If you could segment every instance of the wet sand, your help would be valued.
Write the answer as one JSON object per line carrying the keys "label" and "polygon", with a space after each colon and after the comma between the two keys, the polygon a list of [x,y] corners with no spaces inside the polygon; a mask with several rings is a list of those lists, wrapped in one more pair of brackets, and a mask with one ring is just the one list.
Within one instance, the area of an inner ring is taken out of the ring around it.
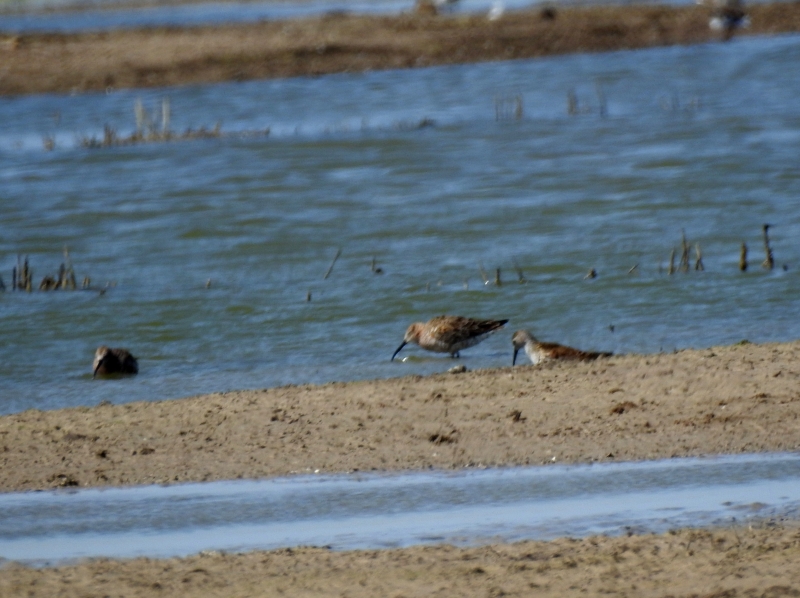
{"label": "wet sand", "polygon": [[[800,341],[786,344],[740,345],[665,354],[617,356],[588,363],[555,363],[452,374],[234,392],[174,400],[97,406],[42,412],[36,410],[0,417],[0,491],[36,490],[64,486],[80,487],[254,478],[312,472],[387,471],[631,460],[800,449]],[[455,362],[443,356],[443,372]]]}
{"label": "wet sand", "polygon": [[[708,28],[709,10],[704,7],[619,6],[557,9],[553,16],[538,9],[508,13],[495,22],[482,15],[427,16],[411,13],[395,16],[367,16],[332,14],[313,18],[245,24],[186,28],[159,28],[74,34],[0,34],[0,95],[52,92],[69,93],[284,77],[538,57],[575,52],[595,52],[708,42],[720,37]],[[780,3],[748,7],[752,26],[736,35],[765,35],[800,31],[800,3]]]}
{"label": "wet sand", "polygon": [[[167,401],[19,413],[0,418],[0,491],[28,490],[67,486],[123,485],[362,470],[402,470],[647,459],[727,453],[797,450],[800,446],[800,342],[762,345],[745,344],[665,354],[610,357],[591,363],[557,363],[432,376],[236,392]],[[800,535],[795,522],[762,521],[753,526],[617,538],[600,537],[460,548],[445,545],[378,551],[333,552],[320,547],[237,554],[206,553],[182,559],[92,560],[70,566],[34,569],[11,563],[0,567],[0,595],[5,596],[343,596],[583,596],[800,596]],[[443,369],[453,362],[444,357]]]}
{"label": "wet sand", "polygon": [[183,559],[111,561],[103,558],[72,566],[37,570],[15,565],[0,569],[0,595],[7,597],[81,597],[124,596],[128,598],[158,596],[208,597],[291,596],[405,597],[440,596],[489,597],[512,596],[563,597],[588,596],[755,598],[797,597],[800,593],[800,532],[795,525],[767,523],[752,527],[673,531],[667,534],[624,537],[596,537],[466,548],[448,546],[414,547],[398,550],[335,552],[322,548],[303,548],[241,554],[206,553]]}

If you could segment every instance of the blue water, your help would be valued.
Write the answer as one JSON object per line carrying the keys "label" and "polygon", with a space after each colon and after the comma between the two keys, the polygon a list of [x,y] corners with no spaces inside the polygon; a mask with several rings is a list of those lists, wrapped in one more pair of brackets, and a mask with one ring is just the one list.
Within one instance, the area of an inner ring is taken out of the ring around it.
{"label": "blue water", "polygon": [[[788,75],[800,58],[800,36],[783,36],[705,45],[521,61],[76,96],[50,95],[0,99],[0,274],[8,290],[17,255],[29,255],[36,286],[46,273],[56,274],[66,244],[79,282],[88,275],[95,291],[0,293],[0,412],[179,397],[206,392],[442,371],[452,366],[451,359],[407,347],[404,362],[388,362],[409,323],[444,313],[511,319],[508,330],[461,354],[468,368],[510,365],[512,330],[527,327],[542,338],[584,348],[622,352],[654,352],[737,342],[789,341],[800,337],[800,168],[800,79]],[[149,113],[158,111],[163,97],[170,98],[172,131],[220,124],[226,138],[90,150],[80,147],[80,137],[102,136],[106,123],[125,136],[135,131],[133,104],[140,97]],[[91,380],[93,350],[101,343],[129,348],[140,360],[140,376],[123,380]],[[670,250],[680,248],[682,229],[692,245],[700,242],[705,271],[667,275]],[[762,270],[761,225],[769,222],[777,269]],[[521,98],[523,118],[496,118],[496,102]],[[750,269],[738,272],[739,247],[744,240],[750,248]],[[567,94],[577,94],[579,115],[567,115]],[[499,267],[503,285],[483,284],[481,265],[491,280]],[[268,128],[269,136],[243,137],[236,134]],[[339,247],[343,251],[328,278],[322,279]],[[56,149],[45,152],[43,137],[53,138]],[[608,105],[602,116],[598,84]],[[518,284],[515,264],[527,281]],[[599,277],[583,280],[591,267]]]}
{"label": "blue water", "polygon": [[44,565],[93,556],[116,558],[182,556],[206,550],[241,551],[303,545],[329,546],[334,549],[388,548],[427,543],[466,544],[600,534],[663,532],[678,527],[740,524],[756,518],[797,517],[800,500],[800,457],[793,453],[631,463],[384,475],[303,476],[265,480],[0,495],[0,558]]}
{"label": "blue water", "polygon": [[185,4],[164,4],[153,6],[128,6],[123,2],[97,2],[95,6],[78,10],[61,10],[54,12],[40,12],[48,7],[67,8],[79,3],[64,2],[40,3],[33,7],[39,9],[0,13],[0,31],[17,33],[98,31],[114,29],[127,29],[143,27],[179,27],[233,23],[241,23],[304,17],[333,13],[349,12],[360,14],[397,14],[411,9],[413,2],[398,0],[373,0],[365,1],[341,0],[317,0],[305,2],[209,2]]}

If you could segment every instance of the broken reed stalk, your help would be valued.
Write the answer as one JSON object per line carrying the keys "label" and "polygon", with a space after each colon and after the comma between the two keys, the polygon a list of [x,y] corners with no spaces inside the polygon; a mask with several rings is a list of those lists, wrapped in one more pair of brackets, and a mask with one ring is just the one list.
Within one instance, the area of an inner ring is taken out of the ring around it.
{"label": "broken reed stalk", "polygon": [[85,148],[91,149],[147,143],[207,139],[211,138],[232,137],[245,138],[269,135],[270,129],[246,131],[237,133],[225,134],[221,131],[221,124],[219,120],[211,130],[204,126],[196,130],[189,128],[184,133],[173,134],[170,129],[171,117],[171,104],[169,98],[163,98],[161,103],[160,130],[157,123],[159,119],[158,111],[156,108],[150,116],[143,105],[141,98],[137,98],[134,103],[134,112],[136,123],[136,130],[128,136],[119,135],[116,129],[109,125],[105,125],[102,138],[83,136],[78,139],[81,146]]}
{"label": "broken reed stalk", "polygon": [[58,283],[51,275],[46,275],[42,280],[38,288],[39,291],[45,291],[54,290],[58,288]]}
{"label": "broken reed stalk", "polygon": [[669,264],[668,271],[668,275],[673,275],[675,271],[675,258],[676,250],[673,248],[670,254]]}
{"label": "broken reed stalk", "polygon": [[323,280],[327,279],[331,273],[333,269],[336,262],[340,256],[342,252],[341,248],[337,248],[337,252],[323,278]]}
{"label": "broken reed stalk", "polygon": [[629,275],[634,273],[637,272],[639,264],[637,263],[629,269],[627,273]]}
{"label": "broken reed stalk", "polygon": [[479,262],[478,265],[482,280],[484,285],[488,285],[490,281],[487,274],[484,269],[482,262]]}
{"label": "broken reed stalk", "polygon": [[603,88],[601,82],[597,81],[596,84],[596,93],[598,98],[599,106],[599,114],[601,118],[606,118],[607,114],[607,103]]}
{"label": "broken reed stalk", "polygon": [[523,103],[522,96],[518,94],[511,97],[495,97],[495,115],[496,121],[507,120],[520,120],[523,116]]}
{"label": "broken reed stalk", "polygon": [[518,264],[515,258],[512,261],[513,265],[518,277],[518,281],[520,284],[524,284],[527,282],[525,278],[524,273],[520,266]]}
{"label": "broken reed stalk", "polygon": [[498,268],[496,268],[495,277],[495,285],[498,286],[502,286],[501,274],[501,270],[498,266]]}
{"label": "broken reed stalk", "polygon": [[521,120],[523,111],[522,106],[522,96],[518,94],[510,97],[499,97],[494,99],[494,112],[495,120]]}
{"label": "broken reed stalk", "polygon": [[699,243],[696,243],[695,246],[696,259],[695,260],[695,268],[694,266],[695,271],[704,271],[704,267],[703,263],[702,258],[701,248]]}
{"label": "broken reed stalk", "polygon": [[104,130],[103,145],[107,147],[110,146],[116,145],[118,137],[115,129],[109,125],[104,125]]}
{"label": "broken reed stalk", "polygon": [[745,242],[741,242],[739,265],[739,270],[743,272],[747,270],[748,266],[747,258],[748,254],[748,248]]}
{"label": "broken reed stalk", "polygon": [[689,245],[685,235],[685,231],[682,230],[682,253],[680,263],[680,270],[683,272],[689,272]]}
{"label": "broken reed stalk", "polygon": [[[74,290],[78,289],[73,267],[67,245],[64,249],[64,260],[60,265],[56,275],[46,274],[36,288],[41,291],[61,290]],[[29,292],[33,291],[33,271],[29,264],[28,255],[22,261],[22,256],[17,255],[17,266],[12,268],[12,291],[21,290]],[[90,289],[90,280],[88,276],[83,279],[82,289]]]}
{"label": "broken reed stalk", "polygon": [[75,290],[77,287],[75,276],[69,253],[68,246],[65,245],[63,250],[64,258],[64,263],[61,265],[59,281],[58,281],[60,289],[66,289]]}
{"label": "broken reed stalk", "polygon": [[23,290],[27,292],[32,292],[32,271],[29,266],[28,256],[26,256],[24,260],[22,268],[20,271],[20,279],[18,282],[18,287]]}
{"label": "broken reed stalk", "polygon": [[765,255],[765,259],[763,263],[762,262],[762,267],[768,270],[772,270],[774,266],[774,258],[768,235],[768,231],[771,225],[765,223],[762,228],[763,228],[764,243]]}
{"label": "broken reed stalk", "polygon": [[570,89],[567,94],[567,109],[568,115],[572,116],[577,115],[579,111],[578,100],[576,93],[574,89]]}
{"label": "broken reed stalk", "polygon": [[166,139],[169,135],[170,113],[170,103],[169,98],[166,97],[162,99],[162,137]]}
{"label": "broken reed stalk", "polygon": [[146,115],[141,98],[136,98],[134,105],[134,111],[136,122],[136,136],[139,138],[143,137],[143,130],[145,125],[146,119]]}

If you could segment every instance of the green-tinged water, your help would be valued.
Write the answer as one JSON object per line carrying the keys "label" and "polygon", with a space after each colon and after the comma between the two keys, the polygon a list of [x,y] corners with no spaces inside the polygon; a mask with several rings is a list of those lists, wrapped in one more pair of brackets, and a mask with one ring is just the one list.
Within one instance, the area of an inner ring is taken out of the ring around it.
{"label": "green-tinged water", "polygon": [[[791,75],[800,56],[800,37],[791,36],[690,47],[439,68],[68,97],[52,95],[0,100],[0,271],[7,291],[0,294],[0,412],[170,398],[205,392],[444,371],[454,364],[449,358],[406,347],[406,362],[388,361],[409,323],[444,313],[511,320],[507,329],[461,355],[468,369],[511,365],[511,332],[526,327],[542,338],[585,348],[618,352],[654,352],[740,341],[779,341],[800,338],[800,167],[800,80]],[[270,136],[238,137],[89,150],[78,147],[80,137],[102,137],[106,123],[125,136],[133,133],[135,98],[153,111],[169,96],[173,131],[220,124],[226,133],[271,129]],[[45,274],[56,274],[67,244],[79,284],[86,275],[99,291],[10,293],[11,271],[19,255],[28,255],[36,287]],[[92,354],[99,344],[128,347],[139,359],[141,374],[128,380],[91,380]],[[699,242],[705,271],[667,275],[671,249],[679,262],[682,229],[691,245],[691,267]],[[495,100],[522,98],[523,116],[496,119]],[[764,271],[761,226],[770,222],[776,269]],[[744,240],[750,248],[750,269],[739,272],[739,247]],[[567,94],[575,89],[579,114],[567,115]],[[44,137],[54,139],[54,151],[43,150]],[[342,252],[327,279],[323,279],[340,247]],[[600,114],[600,94],[607,100],[606,117]],[[517,282],[516,263],[527,282]],[[503,285],[493,284],[498,267]],[[492,282],[484,285],[480,265]],[[591,267],[598,278],[583,279]]]}

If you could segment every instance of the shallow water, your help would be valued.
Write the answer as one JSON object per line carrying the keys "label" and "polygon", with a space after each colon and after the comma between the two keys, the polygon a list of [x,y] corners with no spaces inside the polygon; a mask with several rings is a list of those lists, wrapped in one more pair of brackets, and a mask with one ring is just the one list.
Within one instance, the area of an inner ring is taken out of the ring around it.
{"label": "shallow water", "polygon": [[[543,338],[584,348],[620,352],[653,352],[737,342],[785,341],[800,337],[800,175],[797,158],[800,147],[799,78],[785,76],[800,58],[800,36],[788,36],[699,46],[424,69],[75,96],[47,95],[0,100],[0,273],[8,289],[17,254],[30,255],[36,286],[45,273],[56,273],[67,244],[79,283],[84,275],[107,292],[0,293],[0,412],[179,397],[204,392],[444,371],[453,360],[406,347],[406,362],[388,361],[409,323],[444,313],[512,319],[506,331],[461,354],[467,368],[511,365],[510,332],[524,326]],[[78,147],[77,136],[101,135],[105,123],[127,136],[134,130],[133,103],[138,96],[153,111],[169,96],[174,131],[222,122],[222,131],[236,133],[271,127],[271,135],[89,150]],[[99,343],[127,347],[140,358],[141,375],[129,380],[91,380],[92,354]],[[670,251],[680,246],[682,228],[691,243],[701,243],[705,271],[666,275]],[[524,118],[496,120],[495,99],[522,97]],[[761,224],[770,222],[777,269],[762,271]],[[737,269],[740,242],[749,244],[751,268],[744,274]],[[568,90],[575,89],[582,114],[567,116]],[[492,279],[500,267],[503,286],[482,283],[479,263]],[[598,83],[607,102],[606,117],[599,115]],[[339,247],[343,250],[328,279],[322,279]],[[55,151],[43,151],[44,135],[55,138]],[[523,270],[527,284],[517,283],[514,262]],[[595,280],[583,280],[590,267],[600,274]],[[384,274],[372,273],[372,258]]]}
{"label": "shallow water", "polygon": [[389,548],[428,543],[467,544],[603,534],[661,532],[678,527],[741,524],[754,517],[797,517],[800,504],[800,456],[792,453],[700,459],[677,459],[654,462],[383,475],[304,476],[263,481],[242,481],[117,489],[11,494],[0,495],[0,558],[44,564],[92,556],[123,558],[139,556],[162,557],[191,554],[204,550],[241,551],[303,545],[329,546],[334,549]]}
{"label": "shallow water", "polygon": [[[349,12],[359,14],[395,14],[410,10],[412,2],[399,0],[369,0],[365,1],[343,0],[314,0],[306,2],[209,2],[135,7],[125,6],[123,2],[103,2],[78,10],[64,10],[53,13],[43,12],[48,8],[68,9],[81,2],[61,2],[33,4],[29,9],[0,15],[0,31],[17,33],[99,31],[114,29],[127,29],[143,27],[179,27],[287,19],[331,13]],[[484,3],[479,3],[475,8],[479,8]]]}
{"label": "shallow water", "polygon": [[[0,5],[0,32],[20,33],[97,31],[146,27],[178,27],[277,20],[337,13],[370,14],[399,14],[413,10],[414,0],[308,0],[281,2],[237,1],[178,3],[136,7],[126,0],[19,0],[6,7]],[[487,13],[496,0],[459,0],[457,4],[441,9],[450,14]],[[560,0],[557,5],[614,4],[631,4],[631,0]],[[523,9],[539,4],[542,0],[502,0],[503,8],[508,11]],[[637,4],[655,3],[675,5],[691,3],[691,0],[637,0]]]}

